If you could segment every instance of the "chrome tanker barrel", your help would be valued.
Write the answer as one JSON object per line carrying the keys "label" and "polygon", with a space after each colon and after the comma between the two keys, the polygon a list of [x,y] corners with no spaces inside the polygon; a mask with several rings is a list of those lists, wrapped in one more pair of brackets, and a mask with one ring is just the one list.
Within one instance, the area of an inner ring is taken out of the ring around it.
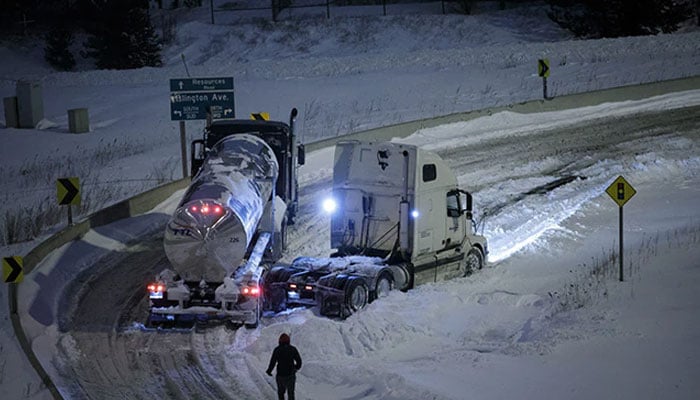
{"label": "chrome tanker barrel", "polygon": [[194,178],[166,228],[164,239],[165,252],[175,271],[186,281],[222,281],[225,275],[239,266],[255,233],[266,205],[270,198],[277,179],[279,168],[274,152],[264,141],[256,136],[247,134],[236,134],[222,139],[216,143],[206,158],[199,172]]}

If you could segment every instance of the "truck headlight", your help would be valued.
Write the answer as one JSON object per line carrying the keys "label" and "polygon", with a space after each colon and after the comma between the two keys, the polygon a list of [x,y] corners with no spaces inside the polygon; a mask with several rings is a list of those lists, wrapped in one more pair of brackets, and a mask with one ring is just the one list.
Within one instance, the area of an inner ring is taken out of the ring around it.
{"label": "truck headlight", "polygon": [[323,201],[322,205],[323,209],[326,213],[331,214],[337,209],[337,205],[336,201],[332,198],[328,198]]}

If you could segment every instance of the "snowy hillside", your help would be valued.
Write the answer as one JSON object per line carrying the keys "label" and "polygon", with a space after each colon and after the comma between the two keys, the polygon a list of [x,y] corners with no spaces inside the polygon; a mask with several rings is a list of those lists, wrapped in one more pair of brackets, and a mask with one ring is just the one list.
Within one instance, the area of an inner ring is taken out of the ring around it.
{"label": "snowy hillside", "polygon": [[[439,152],[456,171],[460,183],[473,192],[491,246],[490,267],[471,277],[394,293],[345,322],[319,318],[313,310],[299,310],[268,318],[260,329],[233,333],[220,329],[201,335],[155,336],[136,330],[121,334],[93,328],[61,331],[56,323],[34,327],[43,333],[33,345],[66,398],[124,398],[131,397],[274,398],[274,384],[263,372],[279,332],[288,331],[306,361],[298,379],[297,398],[380,399],[547,398],[696,399],[700,389],[695,378],[700,371],[700,323],[697,298],[700,165],[700,91],[694,90],[645,100],[527,115],[505,112],[471,121],[416,132],[402,140]],[[238,117],[264,110],[284,121],[293,106],[300,110],[299,125],[306,142],[400,122],[542,98],[542,81],[537,75],[537,59],[548,58],[553,69],[548,84],[551,96],[700,75],[700,32],[690,27],[676,34],[591,41],[575,40],[546,18],[542,4],[464,17],[455,15],[400,15],[224,25],[209,25],[206,8],[179,17],[177,40],[164,50],[165,67],[123,71],[98,71],[82,60],[77,72],[54,73],[42,58],[42,44],[30,39],[0,42],[0,97],[13,96],[17,79],[41,81],[46,116],[38,130],[0,129],[1,225],[17,219],[27,226],[35,213],[55,209],[55,178],[80,175],[89,207],[100,207],[180,176],[178,126],[170,120],[168,79],[186,76],[182,55],[192,76],[234,76]],[[328,222],[315,205],[329,189],[332,148],[312,153],[301,175],[304,216],[290,238],[289,260],[298,255],[327,255]],[[12,398],[50,398],[14,340],[6,306],[0,309],[0,391]],[[620,285],[614,277],[617,208],[602,190],[621,173],[635,185],[639,194],[626,207],[630,279]],[[54,254],[48,264],[76,266],[81,261],[112,248],[103,236],[126,237],[138,228],[121,226],[87,236],[80,250]],[[67,108],[89,107],[91,133],[80,135],[68,134]],[[522,195],[563,175],[581,177],[548,194]],[[38,308],[43,274],[25,276],[24,287],[39,298],[26,301]],[[37,240],[3,246],[3,256],[26,254]],[[52,293],[47,310],[71,299],[70,293]],[[40,231],[40,239],[64,224],[63,212],[54,211],[57,226]],[[201,134],[202,122],[187,122],[189,140]]]}

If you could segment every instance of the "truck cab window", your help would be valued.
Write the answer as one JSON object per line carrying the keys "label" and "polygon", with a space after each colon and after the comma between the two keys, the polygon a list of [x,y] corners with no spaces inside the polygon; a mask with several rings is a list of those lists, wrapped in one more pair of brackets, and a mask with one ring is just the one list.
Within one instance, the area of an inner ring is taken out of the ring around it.
{"label": "truck cab window", "polygon": [[423,182],[428,182],[432,181],[436,179],[436,168],[435,164],[425,164],[422,168],[422,176]]}

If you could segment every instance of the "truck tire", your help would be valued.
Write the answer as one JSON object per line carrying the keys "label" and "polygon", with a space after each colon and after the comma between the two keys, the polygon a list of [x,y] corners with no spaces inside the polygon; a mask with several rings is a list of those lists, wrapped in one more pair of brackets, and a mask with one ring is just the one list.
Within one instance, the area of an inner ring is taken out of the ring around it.
{"label": "truck tire", "polygon": [[345,288],[344,315],[340,315],[343,319],[355,313],[363,308],[367,305],[369,297],[369,292],[368,287],[362,278],[356,276],[352,276],[348,278]]}
{"label": "truck tire", "polygon": [[379,274],[376,283],[374,290],[371,297],[370,302],[375,300],[375,299],[387,296],[394,287],[394,281],[393,276],[390,272],[385,270]]}
{"label": "truck tire", "polygon": [[476,248],[472,248],[468,253],[465,259],[465,276],[469,275],[483,268],[483,256],[480,250]]}

